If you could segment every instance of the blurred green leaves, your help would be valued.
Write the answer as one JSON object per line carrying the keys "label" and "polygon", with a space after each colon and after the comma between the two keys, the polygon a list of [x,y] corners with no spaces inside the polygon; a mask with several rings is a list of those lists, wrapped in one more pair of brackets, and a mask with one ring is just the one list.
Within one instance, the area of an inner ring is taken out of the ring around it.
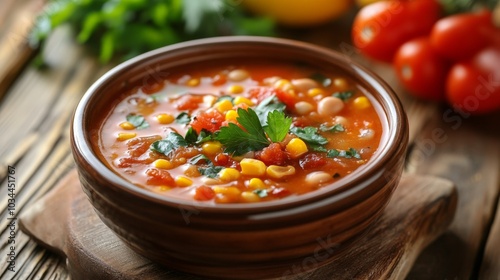
{"label": "blurred green leaves", "polygon": [[447,14],[452,14],[465,12],[470,11],[474,9],[481,8],[487,8],[491,10],[498,4],[498,0],[439,0]]}
{"label": "blurred green leaves", "polygon": [[222,0],[51,0],[38,18],[29,38],[30,44],[35,47],[42,44],[57,26],[68,23],[75,29],[77,41],[89,46],[97,51],[101,62],[105,63],[117,56],[126,59],[150,50],[182,41],[200,38],[224,35],[259,35],[266,36],[273,35],[274,29],[274,22],[267,18],[247,16],[240,5],[242,1]]}

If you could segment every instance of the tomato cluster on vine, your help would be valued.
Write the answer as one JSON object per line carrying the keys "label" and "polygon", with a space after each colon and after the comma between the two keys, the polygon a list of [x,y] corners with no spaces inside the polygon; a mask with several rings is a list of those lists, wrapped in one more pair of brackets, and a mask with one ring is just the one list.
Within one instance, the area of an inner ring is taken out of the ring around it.
{"label": "tomato cluster on vine", "polygon": [[391,63],[399,80],[412,95],[425,100],[445,101],[458,110],[473,114],[488,113],[500,109],[500,29],[494,25],[491,11],[485,9],[446,16],[442,16],[442,9],[437,0],[396,0],[376,2],[361,9],[354,20],[352,31],[353,43],[363,54],[374,59]]}

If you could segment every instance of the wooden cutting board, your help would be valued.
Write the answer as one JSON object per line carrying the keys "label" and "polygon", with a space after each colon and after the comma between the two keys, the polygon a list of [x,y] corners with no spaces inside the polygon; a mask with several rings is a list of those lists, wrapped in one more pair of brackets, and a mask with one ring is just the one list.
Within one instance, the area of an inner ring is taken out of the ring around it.
{"label": "wooden cutting board", "polygon": [[[296,274],[285,279],[358,279],[401,279],[405,277],[419,253],[446,229],[453,219],[457,201],[456,189],[450,181],[434,177],[405,175],[380,220],[370,227],[366,233],[348,250],[336,256],[326,265],[311,271],[306,268],[314,262],[314,256],[306,257],[301,265],[290,268]],[[41,244],[66,258],[68,267],[73,279],[203,279],[199,277],[171,270],[151,262],[132,251],[101,222],[81,189],[76,171],[72,169],[53,190],[23,213],[20,219],[21,229]]]}

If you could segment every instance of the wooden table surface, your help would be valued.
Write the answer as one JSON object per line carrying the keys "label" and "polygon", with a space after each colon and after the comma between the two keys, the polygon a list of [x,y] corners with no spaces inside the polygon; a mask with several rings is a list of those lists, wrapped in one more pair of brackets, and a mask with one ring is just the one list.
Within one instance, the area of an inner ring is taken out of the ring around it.
{"label": "wooden table surface", "polygon": [[[41,4],[42,0],[3,0],[0,12],[0,233],[0,279],[68,279],[69,275],[65,267],[65,260],[44,249],[19,230],[18,220],[12,220],[51,189],[74,166],[69,144],[69,124],[72,113],[81,96],[92,83],[113,65],[100,65],[93,56],[75,43],[68,27],[59,29],[51,37],[44,52],[49,68],[40,71],[29,65],[34,53],[26,44],[27,33]],[[422,102],[409,97],[397,82],[390,66],[376,63],[362,58],[353,48],[348,40],[350,19],[344,19],[313,30],[292,31],[283,29],[282,36],[309,42],[335,49],[369,67],[386,80],[398,93],[409,117],[411,145],[407,155],[406,173],[438,176],[449,179],[456,184],[458,191],[458,206],[455,218],[448,231],[434,242],[420,255],[406,279],[500,279],[500,209],[499,205],[500,137],[500,113],[478,117],[458,114],[445,106]],[[8,262],[11,246],[15,246],[15,268],[10,271]],[[8,189],[9,182],[15,183],[14,204],[9,204],[12,195]]]}

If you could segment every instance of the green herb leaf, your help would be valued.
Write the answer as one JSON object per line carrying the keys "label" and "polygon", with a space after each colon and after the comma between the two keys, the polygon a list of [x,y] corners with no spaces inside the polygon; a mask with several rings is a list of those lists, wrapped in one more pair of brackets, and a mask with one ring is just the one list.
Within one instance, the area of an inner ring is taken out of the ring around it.
{"label": "green herb leaf", "polygon": [[269,138],[274,142],[281,142],[287,135],[289,130],[292,123],[292,118],[285,116],[284,112],[277,111],[273,111],[268,114],[267,119],[267,125],[263,127]]}
{"label": "green herb leaf", "polygon": [[239,108],[237,121],[245,130],[242,129],[238,126],[232,123],[227,126],[221,127],[220,131],[215,138],[218,141],[222,143],[225,147],[225,152],[237,155],[241,155],[247,152],[260,150],[269,145],[270,143],[265,134],[262,126],[255,112],[251,109],[246,110]]}
{"label": "green herb leaf", "polygon": [[126,120],[132,124],[135,128],[140,129],[144,129],[149,127],[149,123],[146,120],[142,115],[141,115],[130,114],[126,116]]}
{"label": "green herb leaf", "polygon": [[233,102],[234,99],[235,98],[227,95],[222,95],[224,96],[221,96],[215,101],[218,102],[225,100],[228,100],[232,102]]}
{"label": "green herb leaf", "polygon": [[275,95],[274,97],[274,95],[268,97],[263,100],[256,106],[255,111],[259,118],[260,122],[262,126],[265,126],[267,122],[267,118],[269,113],[275,111],[284,112],[286,105],[278,100]]}
{"label": "green herb leaf", "polygon": [[224,167],[220,166],[215,166],[210,164],[208,167],[198,167],[198,170],[201,174],[210,178],[216,178],[218,174]]}
{"label": "green herb leaf", "polygon": [[165,139],[159,140],[151,144],[150,149],[156,152],[158,152],[167,156],[169,156],[177,149],[182,146],[187,146],[188,144],[184,138],[179,134],[175,132],[170,132]]}
{"label": "green herb leaf", "polygon": [[358,151],[353,148],[348,148],[350,149],[346,151],[344,150],[338,150],[334,149],[328,150],[327,155],[327,157],[334,158],[336,157],[351,158],[361,159],[361,156]]}
{"label": "green herb leaf", "polygon": [[257,194],[260,198],[263,198],[268,196],[268,193],[266,189],[256,189],[258,190],[254,190],[253,193]]}
{"label": "green herb leaf", "polygon": [[204,129],[201,130],[199,134],[191,127],[190,126],[187,132],[186,131],[185,139],[187,143],[192,145],[199,144],[212,140],[212,134],[208,131]]}
{"label": "green herb leaf", "polygon": [[291,127],[290,131],[301,139],[309,144],[324,145],[328,143],[328,140],[324,137],[319,134],[318,133],[318,129],[314,127],[308,126],[303,128],[295,127]]}
{"label": "green herb leaf", "polygon": [[209,158],[203,154],[197,154],[199,155],[195,156],[188,160],[188,164],[189,163],[194,165],[199,164],[200,161],[205,161],[205,163],[210,164],[211,164],[211,162]]}
{"label": "green herb leaf", "polygon": [[185,139],[188,144],[194,144],[196,143],[198,139],[198,135],[196,131],[191,127],[190,126],[187,132],[186,131]]}
{"label": "green herb leaf", "polygon": [[326,76],[320,73],[315,73],[309,77],[325,87],[328,87],[332,84],[332,80]]}
{"label": "green herb leaf", "polygon": [[189,124],[191,122],[191,118],[188,113],[184,112],[182,112],[175,118],[175,122],[181,124]]}
{"label": "green herb leaf", "polygon": [[323,132],[330,132],[334,133],[339,132],[344,132],[345,130],[344,126],[341,124],[336,124],[332,126],[327,126],[323,124],[321,124],[319,129]]}
{"label": "green herb leaf", "polygon": [[348,99],[352,97],[354,93],[351,91],[345,91],[343,92],[337,92],[332,95],[333,96],[338,98],[344,101],[344,102]]}

